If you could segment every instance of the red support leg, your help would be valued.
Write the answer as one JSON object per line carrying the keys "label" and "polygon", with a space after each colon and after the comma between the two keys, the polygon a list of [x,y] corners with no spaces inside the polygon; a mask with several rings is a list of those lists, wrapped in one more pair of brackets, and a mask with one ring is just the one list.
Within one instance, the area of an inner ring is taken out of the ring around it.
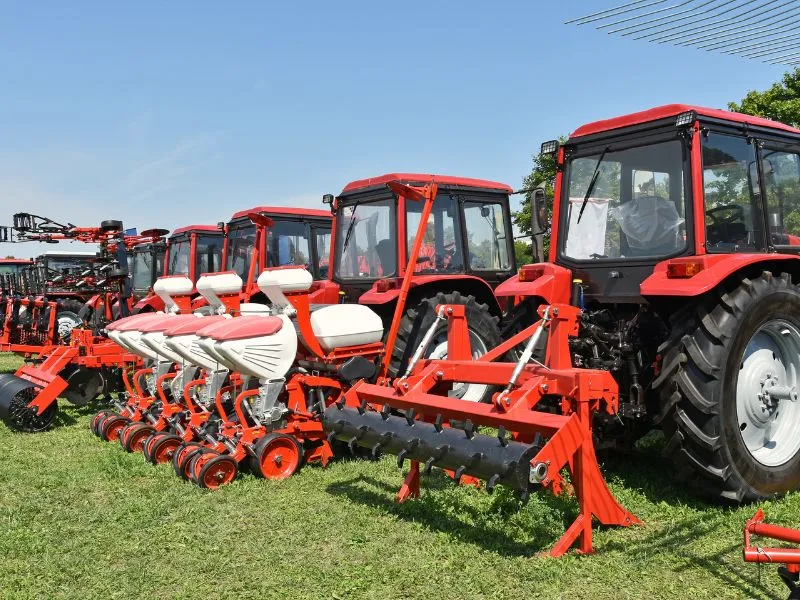
{"label": "red support leg", "polygon": [[419,462],[415,461],[412,461],[410,470],[405,479],[396,497],[396,501],[399,503],[403,503],[410,498],[418,498],[420,494],[420,479]]}

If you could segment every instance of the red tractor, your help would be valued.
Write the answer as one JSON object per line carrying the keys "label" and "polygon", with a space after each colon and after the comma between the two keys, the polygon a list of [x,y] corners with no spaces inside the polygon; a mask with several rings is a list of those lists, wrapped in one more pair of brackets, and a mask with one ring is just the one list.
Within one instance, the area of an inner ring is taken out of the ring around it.
{"label": "red tractor", "polygon": [[[496,299],[493,288],[516,272],[509,204],[510,187],[501,183],[477,179],[423,174],[389,174],[349,183],[337,198],[327,194],[322,201],[331,205],[335,218],[333,248],[333,268],[328,278],[339,286],[345,301],[367,305],[381,317],[387,332],[397,303],[410,249],[420,221],[423,205],[392,191],[386,184],[391,181],[415,187],[437,183],[438,192],[428,219],[404,314],[400,322],[396,344],[393,349],[392,372],[396,373],[403,369],[419,343],[422,335],[436,319],[435,307],[440,304],[464,304],[467,312],[473,353],[478,357],[501,340],[500,319],[505,309]],[[426,352],[426,358],[441,358],[447,355],[446,325],[442,324],[435,332]],[[486,386],[475,386],[458,391],[463,397],[480,400],[487,390]]]}
{"label": "red tractor", "polygon": [[800,214],[800,130],[773,121],[725,111],[681,105],[670,105],[579,127],[564,144],[545,143],[542,152],[558,152],[552,225],[547,218],[543,191],[534,194],[534,217],[542,231],[552,226],[549,263],[522,266],[518,275],[497,288],[500,296],[528,298],[533,304],[573,303],[581,309],[578,335],[569,342],[573,366],[610,371],[620,387],[619,417],[610,417],[594,432],[605,443],[635,439],[656,424],[667,434],[666,450],[688,482],[718,498],[737,503],[779,495],[800,486],[800,304],[797,218]]}
{"label": "red tractor", "polygon": [[[165,275],[186,275],[195,283],[199,277],[201,273],[219,271],[223,256],[224,232],[220,227],[212,225],[191,225],[175,229],[167,240],[165,256],[162,260]],[[133,313],[158,311],[164,308],[163,302],[157,295],[150,293],[134,305]]]}

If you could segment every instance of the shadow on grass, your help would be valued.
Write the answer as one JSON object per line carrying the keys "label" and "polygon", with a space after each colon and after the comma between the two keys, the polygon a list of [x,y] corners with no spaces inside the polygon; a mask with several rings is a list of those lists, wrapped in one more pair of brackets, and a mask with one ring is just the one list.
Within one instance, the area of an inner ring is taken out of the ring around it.
{"label": "shadow on grass", "polygon": [[512,493],[499,488],[493,496],[490,510],[482,509],[469,503],[470,495],[446,494],[441,493],[454,486],[453,481],[443,475],[434,475],[423,478],[422,492],[419,498],[400,504],[394,501],[398,488],[371,477],[362,475],[348,480],[327,485],[327,491],[336,496],[343,496],[354,502],[366,505],[398,518],[420,524],[431,530],[448,534],[461,541],[469,543],[504,556],[534,555],[549,550],[577,514],[577,504],[573,499],[543,494],[535,496],[537,505],[544,507],[545,518],[525,528],[531,540],[523,541],[512,539],[509,535],[507,518],[520,512],[521,503]]}
{"label": "shadow on grass", "polygon": [[[750,565],[741,560],[741,544],[739,540],[730,543],[718,550],[705,552],[694,543],[705,536],[713,536],[716,530],[726,526],[725,520],[730,518],[729,514],[714,513],[710,516],[696,515],[672,522],[668,530],[660,529],[633,540],[611,541],[604,547],[608,550],[615,550],[635,556],[652,556],[666,553],[675,557],[674,572],[680,572],[692,567],[699,568],[719,582],[721,589],[736,589],[749,598],[774,598],[772,592],[763,584],[760,572],[753,573]],[[740,568],[725,563],[725,557],[733,557],[740,562]]]}

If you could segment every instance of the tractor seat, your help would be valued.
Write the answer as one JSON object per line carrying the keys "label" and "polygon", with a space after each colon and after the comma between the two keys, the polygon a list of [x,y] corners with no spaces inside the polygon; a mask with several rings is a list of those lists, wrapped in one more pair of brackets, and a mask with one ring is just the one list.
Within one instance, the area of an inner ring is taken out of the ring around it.
{"label": "tractor seat", "polygon": [[336,304],[321,307],[313,312],[310,318],[312,330],[320,345],[324,350],[329,351],[340,348],[364,345],[379,342],[383,336],[383,324],[381,319],[376,313],[366,306],[357,304]]}

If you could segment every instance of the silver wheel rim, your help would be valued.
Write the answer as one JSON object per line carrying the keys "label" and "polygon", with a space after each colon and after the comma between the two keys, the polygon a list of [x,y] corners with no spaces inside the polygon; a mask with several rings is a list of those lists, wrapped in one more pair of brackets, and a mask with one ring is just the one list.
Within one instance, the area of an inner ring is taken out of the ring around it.
{"label": "silver wheel rim", "polygon": [[778,319],[769,321],[761,326],[750,339],[741,361],[736,384],[736,402],[738,423],[743,442],[754,459],[762,465],[770,467],[780,466],[793,458],[800,449],[800,401],[798,397],[798,379],[800,375],[800,332],[796,326],[784,320]]}
{"label": "silver wheel rim", "polygon": [[[454,382],[452,390],[452,396],[461,399],[474,402],[481,402],[489,387],[487,384],[465,383]],[[437,360],[443,360],[447,358],[447,327],[441,330],[436,332],[429,347],[433,349],[425,354],[425,358]],[[487,351],[486,345],[483,339],[469,328],[470,344],[472,352],[472,358],[476,359],[485,354]]]}

